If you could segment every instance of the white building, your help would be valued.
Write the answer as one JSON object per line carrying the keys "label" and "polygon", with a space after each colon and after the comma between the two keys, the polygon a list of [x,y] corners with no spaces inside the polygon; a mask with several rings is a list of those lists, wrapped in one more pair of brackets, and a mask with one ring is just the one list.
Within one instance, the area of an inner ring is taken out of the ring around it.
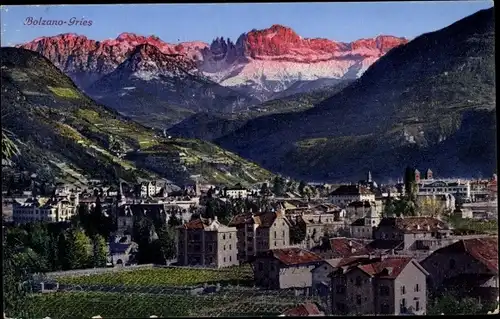
{"label": "white building", "polygon": [[247,198],[248,194],[248,190],[243,188],[228,188],[224,190],[224,193],[225,197],[232,198]]}
{"label": "white building", "polygon": [[141,183],[141,197],[151,197],[155,196],[161,191],[164,186],[164,184],[158,183],[155,181],[149,181],[151,182],[147,182]]}
{"label": "white building", "polygon": [[73,216],[77,213],[77,201],[75,198],[69,199],[52,197],[54,198],[29,198],[23,202],[15,200],[12,207],[13,211],[12,216],[14,222],[21,223],[30,223],[39,221],[52,222],[69,222]]}
{"label": "white building", "polygon": [[343,207],[347,206],[350,202],[362,201],[360,202],[368,201],[370,202],[375,201],[375,194],[365,187],[357,185],[342,185],[329,194],[330,201],[334,204]]}
{"label": "white building", "polygon": [[373,229],[378,226],[382,218],[382,207],[381,203],[373,202],[356,202],[351,204],[347,207],[353,209],[358,209],[359,214],[357,216],[361,215],[362,217],[357,218],[350,226],[351,237],[354,238],[367,239],[371,239],[373,236]]}
{"label": "white building", "polygon": [[462,197],[468,199],[471,197],[471,187],[469,181],[462,181],[459,180],[455,181],[433,181],[429,183],[419,183],[419,191],[418,195],[432,195],[457,194]]}

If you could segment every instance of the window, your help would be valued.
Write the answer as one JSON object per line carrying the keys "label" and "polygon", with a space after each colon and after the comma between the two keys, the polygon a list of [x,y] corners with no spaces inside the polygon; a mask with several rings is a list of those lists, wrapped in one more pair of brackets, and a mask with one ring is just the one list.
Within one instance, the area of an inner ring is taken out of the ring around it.
{"label": "window", "polygon": [[456,265],[456,261],[453,259],[452,258],[449,262],[449,269],[454,269]]}
{"label": "window", "polygon": [[336,293],[341,295],[345,294],[346,290],[346,286],[345,285],[339,284],[340,285],[336,285]]}
{"label": "window", "polygon": [[383,303],[380,308],[382,309],[380,310],[381,314],[390,314],[390,308],[388,304],[387,303]]}
{"label": "window", "polygon": [[229,260],[231,263],[232,259],[232,256],[229,256]]}
{"label": "window", "polygon": [[400,290],[401,288],[401,293],[403,296],[406,292],[405,286],[401,286]]}
{"label": "window", "polygon": [[283,229],[282,234],[282,236],[285,237],[285,231]]}
{"label": "window", "polygon": [[225,234],[224,233],[222,237],[224,241],[226,238]]}
{"label": "window", "polygon": [[415,308],[416,311],[420,311],[420,305],[419,301],[416,301]]}
{"label": "window", "polygon": [[208,250],[209,252],[213,252],[213,246],[212,245],[208,245]]}
{"label": "window", "polygon": [[361,286],[362,284],[362,279],[359,275],[358,277],[357,275],[355,285],[357,286]]}
{"label": "window", "polygon": [[232,238],[232,234],[230,232],[229,236],[230,240]]}
{"label": "window", "polygon": [[223,248],[223,250],[226,250],[226,245],[224,245]]}
{"label": "window", "polygon": [[277,232],[275,230],[274,232],[274,238],[278,237],[277,236]]}
{"label": "window", "polygon": [[389,296],[390,292],[389,287],[387,286],[380,286],[380,295],[383,296]]}
{"label": "window", "polygon": [[277,243],[278,242],[274,241],[274,246],[277,246]]}
{"label": "window", "polygon": [[225,258],[224,256],[223,261],[226,262],[226,257]]}
{"label": "window", "polygon": [[419,292],[419,284],[416,284],[415,287],[415,292]]}
{"label": "window", "polygon": [[361,295],[356,295],[356,301],[357,305],[361,305],[362,304],[362,300]]}
{"label": "window", "polygon": [[232,250],[232,246],[233,245],[229,244],[229,250]]}
{"label": "window", "polygon": [[400,309],[400,313],[406,313],[406,299],[404,298],[402,299],[401,300]]}

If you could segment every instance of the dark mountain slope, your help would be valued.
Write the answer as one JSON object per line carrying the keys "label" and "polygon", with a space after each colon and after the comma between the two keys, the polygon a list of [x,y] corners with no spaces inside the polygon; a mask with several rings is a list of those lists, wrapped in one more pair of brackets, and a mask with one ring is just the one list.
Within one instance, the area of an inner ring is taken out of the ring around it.
{"label": "dark mountain slope", "polygon": [[[143,123],[151,125],[151,121],[157,128],[165,128],[196,112],[231,112],[258,101],[243,95],[229,88],[225,88],[203,76],[196,69],[196,64],[180,55],[162,53],[156,46],[144,44],[136,47],[129,57],[114,70],[88,87],[86,91],[99,101],[135,118]],[[162,125],[158,117],[166,121]]]}
{"label": "dark mountain slope", "polygon": [[183,139],[165,140],[154,135],[153,130],[136,123],[111,110],[96,103],[80,92],[71,80],[63,74],[48,60],[35,52],[16,48],[0,48],[2,78],[1,90],[2,114],[2,127],[8,129],[20,141],[21,155],[14,160],[18,169],[35,172],[46,180],[62,177],[69,180],[83,182],[89,176],[112,180],[119,178],[131,181],[139,179],[161,176],[180,184],[189,181],[192,175],[200,175],[205,181],[230,185],[240,182],[247,184],[270,178],[270,173],[212,144],[200,141]]}
{"label": "dark mountain slope", "polygon": [[[442,166],[443,170],[438,173],[445,175],[461,175],[474,173],[466,167],[473,164],[475,170],[485,174],[491,174],[495,161],[495,154],[490,147],[481,157],[471,158],[468,150],[472,149],[474,140],[462,138],[463,132],[474,135],[484,135],[483,144],[495,143],[494,128],[495,106],[494,53],[494,24],[493,9],[480,11],[441,30],[423,35],[406,44],[393,49],[371,66],[362,77],[336,95],[303,112],[266,116],[250,121],[236,132],[218,140],[221,145],[259,162],[272,169],[298,177],[330,179],[360,176],[363,170],[369,169],[384,175],[398,175],[402,168],[411,163],[418,164],[428,161],[434,166]],[[482,118],[488,126],[478,125],[474,118]],[[454,142],[457,147],[450,147]]]}

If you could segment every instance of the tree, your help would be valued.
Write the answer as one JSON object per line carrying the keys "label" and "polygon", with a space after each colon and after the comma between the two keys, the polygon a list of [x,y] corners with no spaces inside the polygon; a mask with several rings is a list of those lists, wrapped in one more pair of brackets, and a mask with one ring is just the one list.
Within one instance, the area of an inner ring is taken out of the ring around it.
{"label": "tree", "polygon": [[416,207],[413,201],[411,201],[405,198],[403,198],[395,201],[394,202],[394,213],[395,213],[397,217],[404,216],[416,216]]}
{"label": "tree", "polygon": [[107,256],[108,254],[107,245],[106,241],[104,237],[98,234],[92,238],[93,250],[93,258],[92,262],[94,267],[105,267],[107,262]]}
{"label": "tree", "polygon": [[298,188],[299,193],[301,196],[305,196],[305,189],[307,185],[304,181],[300,181]]}
{"label": "tree", "polygon": [[491,310],[490,305],[486,307],[477,300],[477,299],[469,297],[464,298],[460,298],[451,293],[446,293],[440,296],[439,296],[433,300],[431,299],[428,305],[427,312],[428,315],[439,315],[443,314],[448,315],[467,315],[482,314],[486,314],[488,310]]}
{"label": "tree", "polygon": [[66,255],[68,265],[70,269],[80,269],[88,267],[91,262],[90,258],[89,249],[92,245],[90,238],[80,229],[73,228],[69,231],[67,241],[67,248]]}
{"label": "tree", "polygon": [[158,246],[161,253],[161,260],[159,260],[162,264],[166,264],[167,261],[175,257],[177,252],[176,249],[176,233],[175,229],[171,227],[163,226],[158,232],[158,238],[153,244],[154,246]]}
{"label": "tree", "polygon": [[404,181],[406,197],[411,201],[416,202],[416,198],[418,191],[418,186],[416,182],[415,170],[416,169],[409,166],[405,169]]}
{"label": "tree", "polygon": [[263,183],[261,187],[260,194],[263,196],[268,196],[270,191],[267,183]]}
{"label": "tree", "polygon": [[282,196],[285,194],[286,190],[286,184],[284,179],[278,176],[276,176],[273,183],[273,193],[277,196]]}
{"label": "tree", "polygon": [[291,244],[298,244],[303,242],[306,238],[306,225],[302,218],[298,217],[294,220],[296,221],[290,220],[290,224],[291,224],[289,233],[290,235],[290,240]]}
{"label": "tree", "polygon": [[441,216],[445,213],[445,208],[444,204],[435,198],[431,197],[427,197],[420,201],[418,209],[419,215],[424,216],[429,216],[434,217]]}

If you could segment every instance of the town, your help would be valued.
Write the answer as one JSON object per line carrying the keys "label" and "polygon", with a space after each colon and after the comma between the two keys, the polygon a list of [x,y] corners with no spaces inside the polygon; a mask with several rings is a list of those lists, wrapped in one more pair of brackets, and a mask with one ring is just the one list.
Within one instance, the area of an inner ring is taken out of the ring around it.
{"label": "town", "polygon": [[[21,245],[46,254],[41,259],[46,263],[41,267],[48,275],[32,284],[41,292],[59,291],[92,282],[92,278],[120,272],[131,274],[139,267],[148,265],[195,272],[241,269],[231,279],[231,284],[268,293],[288,293],[296,297],[295,306],[279,309],[281,316],[412,314],[458,314],[466,309],[477,314],[494,310],[498,304],[498,243],[497,176],[486,179],[458,179],[436,178],[430,168],[423,171],[408,166],[398,181],[391,184],[377,183],[368,171],[364,180],[335,185],[300,182],[278,176],[250,187],[209,185],[196,181],[192,184],[179,187],[167,180],[144,181],[136,186],[121,181],[117,186],[89,177],[87,186],[62,183],[46,185],[38,180],[37,175],[26,172],[13,178],[2,196],[4,238],[8,244],[24,230],[28,235]],[[228,281],[214,278],[214,295]],[[61,274],[73,272],[82,275],[65,282]],[[49,273],[60,273],[50,279]]]}

